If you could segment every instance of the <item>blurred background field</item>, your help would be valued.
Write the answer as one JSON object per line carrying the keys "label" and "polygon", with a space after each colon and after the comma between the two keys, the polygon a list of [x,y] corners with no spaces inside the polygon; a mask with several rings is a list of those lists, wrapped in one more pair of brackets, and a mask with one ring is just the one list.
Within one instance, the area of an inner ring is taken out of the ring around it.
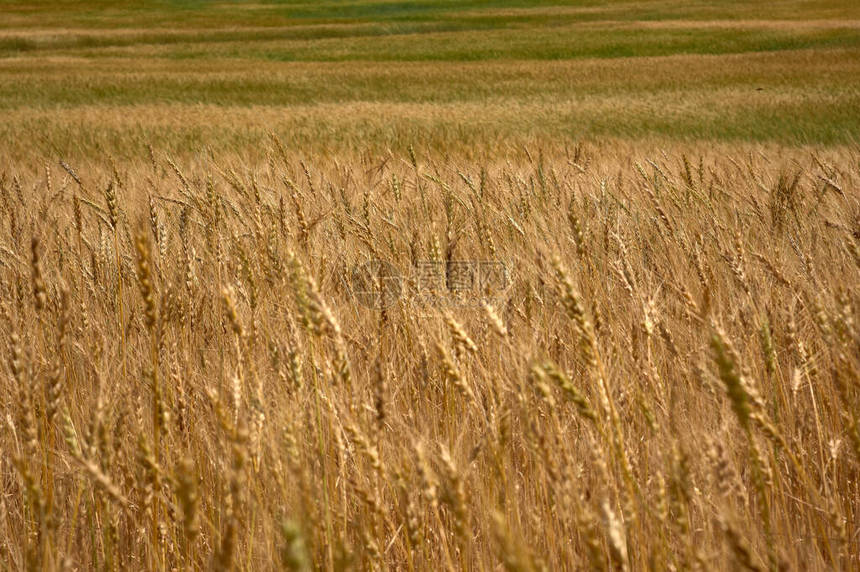
{"label": "blurred background field", "polygon": [[860,4],[852,1],[686,2],[664,0],[629,2],[260,2],[235,4],[203,2],[124,3],[106,2],[0,3],[0,158],[43,156],[141,155],[149,144],[177,155],[198,152],[204,146],[217,152],[258,147],[273,130],[289,145],[312,152],[416,147],[476,153],[541,141],[548,144],[590,139],[668,142],[747,142],[780,145],[853,145],[860,127]]}

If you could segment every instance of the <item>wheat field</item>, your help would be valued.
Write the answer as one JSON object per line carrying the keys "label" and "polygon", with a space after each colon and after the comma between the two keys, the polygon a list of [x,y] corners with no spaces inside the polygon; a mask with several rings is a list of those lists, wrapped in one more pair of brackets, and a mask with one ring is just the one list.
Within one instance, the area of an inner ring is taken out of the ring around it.
{"label": "wheat field", "polygon": [[[777,2],[764,17],[747,3],[528,4],[374,2],[250,4],[238,16],[221,4],[191,3],[144,9],[83,3],[36,6],[0,3],[0,196],[0,570],[824,570],[860,568],[860,291],[860,162],[855,8],[849,2]],[[434,52],[439,33],[458,40]],[[394,43],[383,49],[367,38],[388,37]]]}

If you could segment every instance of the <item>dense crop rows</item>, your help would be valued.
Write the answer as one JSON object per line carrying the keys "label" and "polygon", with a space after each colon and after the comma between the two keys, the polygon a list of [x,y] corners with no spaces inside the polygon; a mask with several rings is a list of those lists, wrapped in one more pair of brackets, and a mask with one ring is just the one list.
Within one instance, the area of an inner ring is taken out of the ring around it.
{"label": "dense crop rows", "polygon": [[487,162],[417,153],[304,157],[272,138],[267,162],[209,159],[176,162],[156,148],[147,162],[7,167],[0,177],[0,452],[0,561],[8,569],[309,569],[575,568],[827,569],[859,566],[860,381],[858,156],[847,151],[786,157],[758,152],[685,156],[681,147],[646,156],[586,148],[525,151]]}

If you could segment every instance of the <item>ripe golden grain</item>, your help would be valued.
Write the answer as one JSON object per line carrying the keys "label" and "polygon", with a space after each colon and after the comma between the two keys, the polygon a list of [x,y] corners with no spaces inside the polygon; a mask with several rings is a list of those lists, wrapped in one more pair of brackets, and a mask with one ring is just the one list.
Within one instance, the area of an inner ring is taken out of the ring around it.
{"label": "ripe golden grain", "polygon": [[[790,155],[791,171],[774,155],[671,148],[639,162],[630,148],[614,153],[577,145],[572,157],[555,149],[525,149],[501,158],[441,157],[412,148],[399,155],[298,156],[276,140],[259,163],[227,155],[164,161],[154,148],[147,160],[61,168],[62,180],[39,168],[0,176],[0,348],[6,357],[0,378],[3,462],[0,555],[14,569],[59,569],[65,561],[86,569],[491,569],[760,568],[786,566],[815,570],[857,567],[856,475],[860,468],[857,238],[858,156],[847,150]],[[351,269],[383,256],[402,279],[390,305],[369,307],[352,296]],[[489,281],[460,284],[452,269],[463,263],[480,271],[502,263],[509,273],[501,290]],[[25,200],[26,188],[52,202]]]}

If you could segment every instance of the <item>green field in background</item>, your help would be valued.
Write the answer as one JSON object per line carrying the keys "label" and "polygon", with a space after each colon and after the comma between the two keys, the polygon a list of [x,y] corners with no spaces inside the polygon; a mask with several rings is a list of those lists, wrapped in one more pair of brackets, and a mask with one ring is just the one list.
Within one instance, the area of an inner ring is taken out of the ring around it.
{"label": "green field in background", "polygon": [[561,142],[589,138],[734,141],[838,145],[856,143],[860,132],[860,1],[688,2],[662,0],[630,2],[452,2],[161,2],[155,3],[53,2],[30,4],[0,1],[0,150],[7,155],[84,153],[113,147],[117,153],[137,153],[147,142],[180,150],[202,146],[231,149],[253,144],[273,129],[294,145],[332,149],[398,145],[408,142],[442,148],[541,139]]}

